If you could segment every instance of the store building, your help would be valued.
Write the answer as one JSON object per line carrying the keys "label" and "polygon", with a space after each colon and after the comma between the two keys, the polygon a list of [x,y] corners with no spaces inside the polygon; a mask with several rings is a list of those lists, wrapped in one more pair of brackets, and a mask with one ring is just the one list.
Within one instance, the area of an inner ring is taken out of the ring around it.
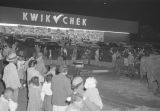
{"label": "store building", "polygon": [[129,35],[132,34],[137,34],[138,32],[138,22],[122,20],[102,18],[86,16],[68,14],[53,12],[42,11],[38,10],[24,9],[16,8],[4,7],[0,7],[0,31],[1,33],[12,34],[24,35],[41,36],[48,35],[46,36],[51,36],[52,39],[56,38],[60,38],[60,34],[58,33],[63,33],[71,38],[75,38],[76,35],[76,39],[81,40],[81,38],[86,39],[93,41],[111,42],[114,41],[114,42],[119,41],[124,41],[128,40]]}

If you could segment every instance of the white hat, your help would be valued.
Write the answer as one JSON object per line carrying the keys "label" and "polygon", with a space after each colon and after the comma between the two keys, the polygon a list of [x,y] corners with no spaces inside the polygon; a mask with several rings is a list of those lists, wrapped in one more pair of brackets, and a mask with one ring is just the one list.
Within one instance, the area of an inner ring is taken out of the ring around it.
{"label": "white hat", "polygon": [[11,62],[17,60],[18,56],[17,57],[16,53],[12,53],[5,59],[9,62]]}
{"label": "white hat", "polygon": [[81,77],[75,77],[72,82],[73,87],[74,86],[78,86],[77,85],[83,82],[83,78]]}
{"label": "white hat", "polygon": [[90,77],[88,78],[87,78],[84,86],[86,89],[89,88],[95,88],[97,83],[97,81],[94,77]]}

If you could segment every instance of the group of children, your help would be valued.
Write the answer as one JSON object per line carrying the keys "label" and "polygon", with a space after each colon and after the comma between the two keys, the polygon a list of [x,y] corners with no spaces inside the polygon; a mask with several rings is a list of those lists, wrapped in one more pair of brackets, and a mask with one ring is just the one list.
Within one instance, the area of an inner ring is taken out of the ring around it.
{"label": "group of children", "polygon": [[51,100],[52,95],[51,84],[52,78],[55,73],[56,72],[52,70],[56,68],[54,68],[52,69],[44,76],[44,81],[45,79],[44,83],[41,83],[39,79],[39,77],[35,76],[31,78],[30,82],[29,80],[28,90],[29,94],[28,92],[28,98],[29,98],[27,111],[52,111],[52,107]]}
{"label": "group of children", "polygon": [[[80,77],[79,85],[73,88],[73,95],[71,95],[70,99],[66,98],[66,103],[69,103],[67,108],[66,111],[99,111],[102,109],[103,105],[102,101],[99,94],[98,90],[96,87],[97,82],[95,78],[94,77],[90,77],[86,79],[85,84],[83,84],[83,79]],[[52,94],[51,86],[52,80],[53,75],[54,77],[55,72],[55,68],[53,68],[44,76],[45,80],[43,84],[39,81],[39,77],[36,76],[32,77],[28,84],[28,104],[27,111],[53,111],[53,106],[51,102]],[[11,88],[7,88],[2,96],[1,95],[0,102],[0,111],[16,111],[17,106],[18,104],[12,100],[13,91]],[[80,91],[75,91],[74,89],[79,87],[81,84],[82,88],[81,88],[84,92],[85,93],[80,93]],[[74,77],[76,78],[72,80],[72,86],[74,86],[74,81],[75,81],[77,77]],[[85,90],[82,89],[86,88],[85,89]]]}

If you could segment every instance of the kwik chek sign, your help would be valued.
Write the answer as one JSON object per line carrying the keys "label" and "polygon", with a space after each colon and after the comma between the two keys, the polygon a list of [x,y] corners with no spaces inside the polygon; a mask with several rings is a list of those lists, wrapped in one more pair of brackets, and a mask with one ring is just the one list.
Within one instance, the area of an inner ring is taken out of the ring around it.
{"label": "kwik chek sign", "polygon": [[112,31],[124,32],[137,33],[138,31],[138,23],[136,22],[128,21],[113,19],[108,19],[93,17],[77,15],[68,14],[53,12],[42,11],[36,10],[24,9],[16,8],[4,7],[0,7],[0,23],[18,24],[31,25],[41,26],[56,27],[69,28],[86,29],[93,30]]}
{"label": "kwik chek sign", "polygon": [[87,20],[86,18],[74,17],[70,17],[63,14],[41,14],[37,13],[23,12],[22,15],[23,15],[22,19],[23,21],[34,22],[48,23],[55,24],[61,23],[65,25],[72,25],[81,26],[85,26],[83,27],[87,26]]}
{"label": "kwik chek sign", "polygon": [[[16,8],[12,8],[0,7],[0,12],[3,12],[3,15],[8,15],[4,19],[4,20],[11,19],[11,17],[13,21],[15,19],[17,20],[12,23],[17,22],[24,24],[33,25],[47,26],[51,26],[68,27],[75,27],[80,28],[85,27],[83,28],[87,27],[87,18],[86,18],[82,16],[78,16],[66,14],[60,13],[47,12],[34,10],[20,9]],[[5,16],[1,16],[3,17]],[[8,22],[10,22],[9,20]]]}

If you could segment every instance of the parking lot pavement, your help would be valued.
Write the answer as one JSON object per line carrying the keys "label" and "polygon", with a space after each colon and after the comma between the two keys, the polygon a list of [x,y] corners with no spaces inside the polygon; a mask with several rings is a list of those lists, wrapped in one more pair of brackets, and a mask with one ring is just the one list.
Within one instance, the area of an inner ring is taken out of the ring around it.
{"label": "parking lot pavement", "polygon": [[[108,68],[109,72],[106,73],[96,74],[91,75],[94,76],[98,81],[98,85],[97,85],[104,104],[104,108],[103,111],[160,111],[160,105],[159,107],[160,102],[160,98],[156,97],[148,90],[146,86],[137,80],[131,80],[128,78],[122,78],[121,76],[117,75],[116,75],[109,69]],[[25,89],[21,89],[19,95],[19,106],[17,110],[18,111],[26,111],[27,103],[27,90]],[[72,72],[74,75],[75,71],[73,68],[71,72]],[[88,70],[92,70],[96,68],[91,68]],[[156,108],[154,109],[148,110],[150,109],[148,108]]]}
{"label": "parking lot pavement", "polygon": [[102,74],[96,75],[95,73],[94,77],[96,77],[98,81],[98,88],[100,92],[101,96],[103,99],[105,104],[109,104],[108,103],[104,101],[108,101],[114,104],[110,104],[113,105],[115,107],[119,107],[123,106],[125,109],[125,107],[134,108],[142,106],[144,106],[152,108],[158,108],[160,111],[159,107],[160,109],[159,103],[160,105],[160,98],[153,95],[154,94],[150,91],[148,89],[146,84],[142,83],[138,80],[132,80],[128,78],[118,77],[113,76],[113,74]]}

